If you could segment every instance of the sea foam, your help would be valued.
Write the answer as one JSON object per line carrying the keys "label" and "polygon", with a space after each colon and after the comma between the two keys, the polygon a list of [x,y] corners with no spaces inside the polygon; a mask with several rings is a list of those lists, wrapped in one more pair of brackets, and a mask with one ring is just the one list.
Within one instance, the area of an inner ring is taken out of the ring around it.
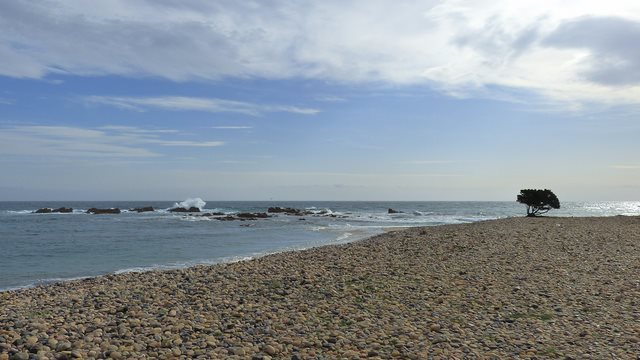
{"label": "sea foam", "polygon": [[198,209],[203,210],[205,205],[207,203],[200,198],[189,198],[179,203],[175,203],[173,207],[174,208],[182,207],[187,209],[193,207],[200,208]]}

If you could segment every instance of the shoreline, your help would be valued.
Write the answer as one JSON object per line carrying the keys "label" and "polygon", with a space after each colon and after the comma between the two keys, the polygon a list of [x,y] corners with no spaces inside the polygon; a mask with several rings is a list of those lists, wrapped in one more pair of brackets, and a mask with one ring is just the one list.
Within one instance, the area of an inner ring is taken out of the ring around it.
{"label": "shoreline", "polygon": [[195,267],[204,267],[228,264],[245,261],[249,261],[263,257],[284,253],[302,251],[308,250],[320,247],[347,244],[360,241],[388,232],[396,231],[411,228],[403,226],[397,228],[393,227],[383,228],[377,233],[365,234],[365,231],[361,230],[346,232],[337,238],[324,244],[277,249],[248,255],[241,255],[225,257],[218,260],[197,260],[180,263],[161,264],[148,266],[137,266],[115,270],[107,273],[95,275],[80,275],[67,278],[53,278],[39,279],[30,284],[4,288],[0,288],[0,295],[5,292],[18,291],[50,286],[63,283],[87,280],[117,275],[167,271],[186,270]]}
{"label": "shoreline", "polygon": [[265,358],[394,358],[476,358],[484,356],[513,357],[628,357],[640,353],[640,314],[635,310],[640,293],[637,275],[640,270],[640,216],[566,218],[562,217],[514,218],[390,231],[353,242],[276,253],[244,261],[138,273],[112,274],[25,289],[0,292],[0,358],[59,357],[74,358]]}

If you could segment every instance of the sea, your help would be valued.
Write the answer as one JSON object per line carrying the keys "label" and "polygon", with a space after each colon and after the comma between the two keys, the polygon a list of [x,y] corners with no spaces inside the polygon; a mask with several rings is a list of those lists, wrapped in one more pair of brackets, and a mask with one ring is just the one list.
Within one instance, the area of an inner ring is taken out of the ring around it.
{"label": "sea", "polygon": [[[113,201],[109,202],[87,201],[0,202],[0,292],[62,281],[120,273],[183,268],[203,264],[212,264],[237,261],[280,252],[355,241],[381,233],[387,229],[465,223],[526,215],[525,206],[516,202],[361,202],[325,201],[277,202],[272,201],[254,202],[204,201],[198,197],[181,201]],[[549,216],[599,216],[640,215],[640,202],[565,202],[560,209],[550,211]],[[307,213],[302,216],[271,214],[270,218],[246,221],[223,221],[201,215],[205,213],[222,213],[230,215],[246,212],[266,212],[268,207],[294,207]],[[118,208],[124,210],[119,214],[89,214],[85,211],[91,208]],[[35,214],[38,208],[74,208],[72,213]],[[201,208],[201,213],[188,214],[169,212],[174,207],[193,207]],[[152,206],[155,211],[139,213],[128,209]],[[390,214],[389,208],[398,212]]]}

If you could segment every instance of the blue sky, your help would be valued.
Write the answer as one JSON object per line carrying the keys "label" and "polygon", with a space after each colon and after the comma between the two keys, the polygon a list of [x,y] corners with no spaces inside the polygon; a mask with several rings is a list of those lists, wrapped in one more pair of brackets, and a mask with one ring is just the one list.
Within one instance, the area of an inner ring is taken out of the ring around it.
{"label": "blue sky", "polygon": [[520,188],[552,188],[561,200],[640,200],[640,121],[640,50],[640,5],[632,1],[547,1],[414,1],[235,2],[231,1],[41,1],[2,2],[0,11],[0,200],[177,200],[194,196],[215,200],[514,200]]}

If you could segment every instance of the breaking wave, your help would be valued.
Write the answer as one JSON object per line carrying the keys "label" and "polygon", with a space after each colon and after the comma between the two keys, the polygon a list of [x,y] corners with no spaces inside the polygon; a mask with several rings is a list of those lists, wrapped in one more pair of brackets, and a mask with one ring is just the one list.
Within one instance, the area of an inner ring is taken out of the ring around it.
{"label": "breaking wave", "polygon": [[200,208],[198,209],[203,210],[206,204],[207,203],[200,198],[189,198],[179,203],[178,202],[174,204],[173,208],[183,207],[184,208],[188,208],[186,209],[193,207]]}

